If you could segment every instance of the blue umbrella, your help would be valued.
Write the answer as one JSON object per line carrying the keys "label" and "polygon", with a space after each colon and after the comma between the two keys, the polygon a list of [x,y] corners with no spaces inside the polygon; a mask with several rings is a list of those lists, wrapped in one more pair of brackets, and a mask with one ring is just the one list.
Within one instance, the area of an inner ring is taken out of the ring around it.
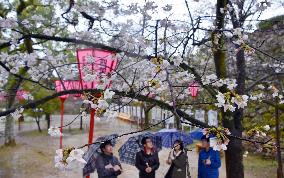
{"label": "blue umbrella", "polygon": [[[101,153],[100,147],[100,143],[94,143],[96,144],[92,144],[87,151],[83,156],[83,158],[87,163],[83,169],[83,175],[84,177],[95,171],[95,160],[97,156],[97,155]],[[113,146],[116,144],[116,139],[118,135],[119,134],[114,134],[110,135],[104,136],[97,138],[95,142],[101,142],[109,140],[111,140],[111,142]]]}
{"label": "blue umbrella", "polygon": [[186,146],[193,143],[193,141],[191,137],[187,134],[181,131],[179,131],[175,129],[163,129],[161,130],[154,135],[161,136],[162,138],[162,143],[163,147],[170,148],[172,148],[173,144],[175,140],[179,140],[183,141],[184,145],[185,146]]}
{"label": "blue umbrella", "polygon": [[155,147],[156,151],[160,151],[162,148],[162,138],[151,133],[147,132],[136,136],[130,137],[121,147],[118,151],[119,153],[120,161],[127,164],[134,165],[135,165],[135,163],[136,153],[140,151],[144,148],[143,147],[141,143],[142,138],[148,136],[146,137],[150,137]]}
{"label": "blue umbrella", "polygon": [[203,135],[203,129],[197,129],[191,132],[190,133],[191,138],[195,140],[201,140],[201,138]]}

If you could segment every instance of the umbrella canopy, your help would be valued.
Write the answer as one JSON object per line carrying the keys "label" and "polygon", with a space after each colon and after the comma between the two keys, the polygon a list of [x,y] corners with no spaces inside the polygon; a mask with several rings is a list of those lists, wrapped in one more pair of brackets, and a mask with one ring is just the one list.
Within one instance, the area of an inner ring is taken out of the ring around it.
{"label": "umbrella canopy", "polygon": [[155,147],[156,152],[157,151],[160,151],[162,148],[162,138],[151,133],[147,132],[136,136],[130,137],[121,147],[118,151],[119,153],[120,161],[127,164],[134,165],[135,165],[135,163],[136,153],[140,151],[143,149],[143,145],[141,143],[142,138],[145,137],[150,137]]}
{"label": "umbrella canopy", "polygon": [[201,140],[201,138],[203,135],[203,129],[197,129],[191,132],[190,133],[191,138],[195,140]]}
{"label": "umbrella canopy", "polygon": [[191,137],[187,134],[181,131],[179,131],[175,129],[163,129],[161,130],[154,135],[161,136],[162,138],[162,146],[168,148],[172,148],[173,144],[175,140],[179,140],[183,141],[184,145],[185,146],[186,146],[193,143],[193,141]]}
{"label": "umbrella canopy", "polygon": [[[97,144],[92,144],[87,151],[83,156],[83,158],[87,163],[83,169],[83,175],[84,177],[95,171],[95,160],[97,156],[97,155],[101,153],[100,147],[100,143],[95,143]],[[104,136],[97,138],[95,142],[103,142],[109,140],[111,140],[112,145],[114,146],[116,144],[116,140],[115,138],[119,135],[117,134],[114,134],[110,135]]]}

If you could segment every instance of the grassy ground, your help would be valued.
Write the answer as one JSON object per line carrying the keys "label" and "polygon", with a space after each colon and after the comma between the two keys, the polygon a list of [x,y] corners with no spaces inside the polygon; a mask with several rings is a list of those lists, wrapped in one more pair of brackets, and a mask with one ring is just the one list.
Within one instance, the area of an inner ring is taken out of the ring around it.
{"label": "grassy ground", "polygon": [[275,160],[267,159],[263,159],[263,158],[259,156],[252,155],[245,158],[244,157],[245,176],[246,178],[249,174],[251,176],[264,178],[276,178],[277,168],[277,163]]}

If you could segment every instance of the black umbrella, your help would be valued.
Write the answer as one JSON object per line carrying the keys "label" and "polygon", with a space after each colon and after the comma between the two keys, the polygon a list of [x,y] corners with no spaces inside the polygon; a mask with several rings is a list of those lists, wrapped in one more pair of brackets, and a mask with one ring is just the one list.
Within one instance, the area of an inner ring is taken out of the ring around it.
{"label": "black umbrella", "polygon": [[[87,151],[83,156],[83,158],[87,163],[83,169],[83,175],[84,177],[95,171],[95,160],[97,156],[97,155],[101,153],[100,147],[100,143],[95,143],[91,145]],[[114,134],[110,135],[104,136],[97,138],[95,142],[102,142],[110,140],[113,146],[116,144],[116,139],[118,136],[118,134]]]}
{"label": "black umbrella", "polygon": [[118,151],[119,153],[120,161],[127,164],[134,165],[135,165],[135,161],[136,153],[140,151],[143,147],[141,144],[141,142],[142,138],[147,136],[147,137],[151,138],[152,141],[155,147],[156,151],[160,151],[162,148],[162,138],[151,133],[147,132],[136,136],[130,137],[121,147]]}

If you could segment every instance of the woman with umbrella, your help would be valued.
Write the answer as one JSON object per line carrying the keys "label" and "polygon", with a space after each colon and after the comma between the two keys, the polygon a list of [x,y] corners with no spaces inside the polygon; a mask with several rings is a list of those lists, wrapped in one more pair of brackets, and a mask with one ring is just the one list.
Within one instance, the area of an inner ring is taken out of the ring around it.
{"label": "woman with umbrella", "polygon": [[183,142],[180,140],[176,140],[174,143],[173,148],[170,153],[167,162],[170,166],[170,167],[165,177],[166,178],[186,178],[187,164],[187,155],[185,151],[184,153],[184,149]]}

